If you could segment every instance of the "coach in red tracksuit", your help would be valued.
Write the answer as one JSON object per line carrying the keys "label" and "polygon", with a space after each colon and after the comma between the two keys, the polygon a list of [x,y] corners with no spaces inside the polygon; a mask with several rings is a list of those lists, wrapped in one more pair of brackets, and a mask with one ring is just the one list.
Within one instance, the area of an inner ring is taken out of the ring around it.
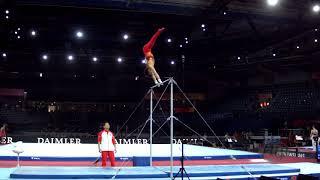
{"label": "coach in red tracksuit", "polygon": [[102,157],[102,167],[105,167],[106,165],[107,158],[108,156],[112,167],[115,166],[115,158],[114,154],[116,151],[116,142],[115,138],[113,134],[109,129],[110,129],[110,125],[107,121],[104,125],[104,130],[98,133],[98,144],[99,152],[101,153]]}

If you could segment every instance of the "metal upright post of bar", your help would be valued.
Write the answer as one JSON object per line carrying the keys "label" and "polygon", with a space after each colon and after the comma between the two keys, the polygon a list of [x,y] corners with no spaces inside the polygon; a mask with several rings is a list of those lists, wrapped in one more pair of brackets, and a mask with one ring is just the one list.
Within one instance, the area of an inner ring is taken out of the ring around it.
{"label": "metal upright post of bar", "polygon": [[[153,134],[152,129],[153,128],[152,126],[153,116],[152,118],[153,110],[153,89],[159,87],[164,84],[168,82],[168,85],[170,85],[170,117],[167,119],[170,120],[170,178],[173,179],[173,137],[173,122],[176,117],[174,117],[173,99],[174,97],[173,90],[174,82],[175,82],[172,77],[170,77],[161,83],[150,87],[150,119],[149,117],[150,123],[150,166],[152,166],[152,139]],[[159,101],[162,99],[160,97],[160,99]],[[158,103],[158,102],[157,102],[156,107]],[[166,92],[166,89],[165,90]]]}
{"label": "metal upright post of bar", "polygon": [[170,82],[170,179],[172,180],[173,178],[173,122],[174,118],[173,113],[173,85],[174,83],[173,78],[171,78],[169,84]]}
{"label": "metal upright post of bar", "polygon": [[153,89],[150,89],[150,115],[149,119],[150,123],[150,166],[152,166],[152,152],[153,136]]}

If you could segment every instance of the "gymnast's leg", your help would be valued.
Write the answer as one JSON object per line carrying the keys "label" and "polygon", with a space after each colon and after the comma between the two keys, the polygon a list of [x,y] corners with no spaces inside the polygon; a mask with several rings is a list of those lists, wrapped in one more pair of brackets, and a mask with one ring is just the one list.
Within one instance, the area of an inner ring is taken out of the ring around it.
{"label": "gymnast's leg", "polygon": [[154,80],[155,84],[162,83],[161,79],[154,67],[155,62],[153,58],[151,56],[147,61],[147,65],[146,63],[148,71],[153,80]]}
{"label": "gymnast's leg", "polygon": [[147,66],[148,73],[151,77],[156,85],[157,84],[159,83],[157,80],[157,79],[152,70],[152,68],[148,67]]}
{"label": "gymnast's leg", "polygon": [[143,48],[143,51],[146,55],[146,53],[151,52],[152,49],[156,41],[159,36],[165,29],[166,28],[159,28],[161,29],[157,29],[159,30],[153,35],[149,41],[149,42],[146,43]]}
{"label": "gymnast's leg", "polygon": [[153,65],[152,67],[150,67],[153,73],[153,74],[159,83],[162,83],[162,81],[159,75],[155,69]]}

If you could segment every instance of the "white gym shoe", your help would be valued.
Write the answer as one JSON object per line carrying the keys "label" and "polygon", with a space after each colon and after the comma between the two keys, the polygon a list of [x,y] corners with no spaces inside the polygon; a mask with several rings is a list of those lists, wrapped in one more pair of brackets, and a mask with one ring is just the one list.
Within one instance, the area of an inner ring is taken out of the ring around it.
{"label": "white gym shoe", "polygon": [[156,80],[154,81],[155,85],[158,85],[160,83]]}
{"label": "white gym shoe", "polygon": [[159,83],[163,84],[161,83],[163,83],[161,79],[158,79]]}

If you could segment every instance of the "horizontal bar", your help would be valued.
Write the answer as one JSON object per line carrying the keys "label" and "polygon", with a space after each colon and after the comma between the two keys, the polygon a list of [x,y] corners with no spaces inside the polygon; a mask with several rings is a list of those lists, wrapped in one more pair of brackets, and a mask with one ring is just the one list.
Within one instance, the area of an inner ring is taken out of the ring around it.
{"label": "horizontal bar", "polygon": [[167,82],[168,82],[173,78],[170,78],[166,80],[161,83],[158,84],[151,87],[149,88],[152,89],[157,87],[161,87],[159,86],[162,85]]}

